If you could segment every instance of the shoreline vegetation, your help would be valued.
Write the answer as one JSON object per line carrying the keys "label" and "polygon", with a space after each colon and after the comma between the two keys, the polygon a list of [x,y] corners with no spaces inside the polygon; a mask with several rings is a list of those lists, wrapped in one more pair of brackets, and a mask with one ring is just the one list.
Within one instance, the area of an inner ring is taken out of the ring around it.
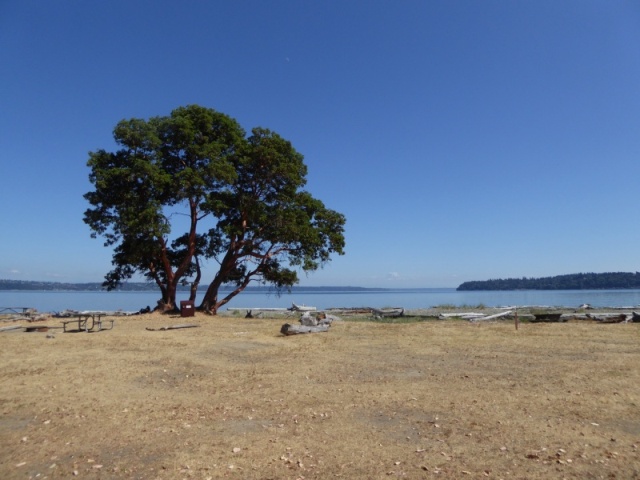
{"label": "shoreline vegetation", "polygon": [[628,289],[640,289],[640,272],[609,272],[605,273],[580,273],[538,278],[520,278],[494,279],[483,281],[471,281],[462,283],[456,290],[460,291],[469,291],[480,290],[484,291],[499,290],[583,290]]}

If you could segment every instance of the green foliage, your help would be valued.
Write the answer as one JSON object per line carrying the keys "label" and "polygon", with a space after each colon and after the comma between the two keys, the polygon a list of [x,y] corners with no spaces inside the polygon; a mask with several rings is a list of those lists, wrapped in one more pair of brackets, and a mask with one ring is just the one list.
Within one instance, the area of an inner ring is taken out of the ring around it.
{"label": "green foliage", "polygon": [[[100,150],[90,153],[88,164],[91,170],[89,178],[96,190],[86,193],[85,198],[92,207],[85,212],[84,220],[92,230],[92,236],[102,235],[105,239],[105,246],[114,246],[113,263],[114,267],[105,277],[105,286],[110,289],[116,288],[125,280],[140,272],[157,283],[162,292],[162,301],[166,308],[175,308],[175,288],[194,270],[193,259],[199,252],[203,242],[198,239],[197,224],[207,214],[201,207],[210,191],[235,180],[235,173],[228,159],[244,136],[244,130],[230,117],[210,109],[193,105],[174,110],[169,117],[155,117],[148,120],[134,119],[120,121],[114,130],[114,138],[120,149],[115,152]],[[173,209],[187,216],[189,220],[188,230],[171,244],[172,224],[169,212]]]}
{"label": "green foliage", "polygon": [[236,181],[210,194],[207,208],[218,220],[217,225],[208,232],[210,255],[219,259],[221,267],[203,301],[203,309],[214,310],[233,298],[233,292],[221,300],[217,298],[217,290],[223,283],[232,283],[243,289],[253,280],[272,285],[277,289],[287,289],[298,282],[297,268],[307,271],[316,270],[329,260],[332,253],[342,254],[344,246],[344,216],[325,207],[323,203],[301,189],[306,183],[307,169],[302,157],[290,143],[277,134],[266,129],[256,128],[246,142],[231,159],[237,176]]}
{"label": "green foliage", "polygon": [[581,273],[539,278],[528,278],[524,277],[519,279],[514,278],[464,282],[456,289],[461,291],[478,290],[571,290],[594,289],[640,289],[640,272],[631,273],[623,272],[610,272],[608,273]]}
{"label": "green foliage", "polygon": [[[345,218],[303,190],[306,180],[307,169],[302,157],[289,142],[270,130],[255,127],[248,138],[235,120],[211,109],[193,105],[174,110],[169,117],[123,120],[114,128],[114,138],[121,148],[115,152],[100,150],[89,154],[90,180],[96,189],[84,195],[91,206],[83,217],[95,236],[104,236],[106,246],[114,246],[113,269],[105,277],[105,286],[112,288],[139,272],[158,284],[162,292],[164,304],[174,309],[176,285],[184,284],[191,275],[201,276],[199,258],[213,258],[220,266],[203,300],[202,308],[214,312],[254,280],[280,288],[289,288],[298,281],[296,270],[312,271],[324,265],[334,253],[343,254]],[[186,232],[174,232],[175,218],[188,218]],[[237,287],[223,299],[218,299],[219,287],[225,283]]]}

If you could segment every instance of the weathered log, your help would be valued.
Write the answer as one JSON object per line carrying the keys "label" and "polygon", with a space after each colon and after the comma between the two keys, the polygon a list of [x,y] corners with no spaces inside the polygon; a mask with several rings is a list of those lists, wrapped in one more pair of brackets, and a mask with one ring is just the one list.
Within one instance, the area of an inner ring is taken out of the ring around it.
{"label": "weathered log", "polygon": [[25,328],[25,332],[29,333],[30,332],[46,332],[48,331],[50,327],[46,326],[28,326],[26,327]]}
{"label": "weathered log", "polygon": [[393,308],[372,309],[372,313],[377,317],[400,317],[404,315],[404,307],[391,307]]}
{"label": "weathered log", "polygon": [[370,314],[373,312],[373,308],[369,307],[334,307],[326,310],[335,313],[339,313],[345,315],[357,315]]}
{"label": "weathered log", "polygon": [[532,322],[558,322],[567,321],[562,319],[562,313],[534,313],[534,319],[530,320]]}
{"label": "weathered log", "polygon": [[13,326],[0,327],[0,332],[4,331],[8,331],[13,330],[25,328],[23,326],[19,325],[11,325]]}
{"label": "weathered log", "polygon": [[280,332],[284,335],[294,335],[299,334],[310,333],[327,332],[329,328],[329,325],[306,326],[304,325],[293,325],[286,323],[281,327]]}
{"label": "weathered log", "polygon": [[510,310],[503,312],[483,317],[477,317],[468,319],[472,322],[491,320],[510,315],[513,312]]}
{"label": "weathered log", "polygon": [[477,318],[481,318],[487,315],[483,313],[469,312],[461,312],[459,313],[440,313],[438,317],[443,319],[452,318],[460,318],[469,320]]}
{"label": "weathered log", "polygon": [[341,319],[340,317],[333,315],[328,314],[324,314],[324,316],[319,322],[319,324],[330,324],[334,322],[335,321],[340,321]]}
{"label": "weathered log", "polygon": [[199,327],[199,325],[193,324],[180,324],[178,325],[161,327],[159,328],[151,328],[147,327],[146,330],[151,331],[161,331],[177,329],[190,328]]}
{"label": "weathered log", "polygon": [[625,322],[626,323],[629,319],[633,318],[633,314],[629,317],[625,314],[610,314],[605,313],[601,314],[587,314],[588,318],[598,321],[600,323],[621,323]]}
{"label": "weathered log", "polygon": [[300,321],[301,325],[305,326],[309,326],[330,325],[334,321],[340,320],[340,318],[334,315],[327,314],[323,312],[318,313],[314,315],[310,312],[304,312],[301,316]]}
{"label": "weathered log", "polygon": [[300,320],[300,322],[302,326],[304,326],[313,327],[318,325],[318,321],[316,317],[310,314],[312,313],[309,312],[305,312],[301,315]]}

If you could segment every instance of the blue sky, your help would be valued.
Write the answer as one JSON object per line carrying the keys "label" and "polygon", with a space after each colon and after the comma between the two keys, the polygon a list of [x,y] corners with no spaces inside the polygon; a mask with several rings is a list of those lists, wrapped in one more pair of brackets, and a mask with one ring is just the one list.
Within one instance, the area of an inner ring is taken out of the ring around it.
{"label": "blue sky", "polygon": [[[173,1],[45,1],[0,2],[0,214],[0,278],[80,282],[101,280],[110,267],[111,251],[91,236],[81,217],[88,206],[82,196],[91,189],[86,164],[90,150],[115,148],[111,130],[120,119],[168,115],[174,107],[195,103],[230,114],[248,130],[255,126],[268,127],[290,140],[308,164],[308,190],[331,208],[346,214],[346,256],[336,257],[322,270],[302,278],[303,285],[349,285],[391,287],[452,287],[468,280],[587,272],[640,271],[640,3],[617,1],[375,1]],[[212,263],[207,270],[209,281],[214,273]]]}

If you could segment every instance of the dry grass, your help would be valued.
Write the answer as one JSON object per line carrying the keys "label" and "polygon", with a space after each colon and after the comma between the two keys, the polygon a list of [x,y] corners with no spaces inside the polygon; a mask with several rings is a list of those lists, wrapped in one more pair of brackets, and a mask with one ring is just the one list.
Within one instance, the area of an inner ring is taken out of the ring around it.
{"label": "dry grass", "polygon": [[[328,333],[283,337],[278,333],[283,320],[196,316],[199,328],[150,332],[144,328],[183,323],[184,319],[150,315],[117,319],[115,329],[96,333],[24,333],[17,331],[0,333],[0,478],[140,478],[144,479],[207,478],[270,479],[487,478],[520,479],[577,478],[640,478],[640,324],[603,325],[581,322],[558,324],[522,324],[517,332],[512,323],[471,324],[457,321],[392,324],[345,322],[334,324]],[[55,318],[45,324],[60,324]]]}

